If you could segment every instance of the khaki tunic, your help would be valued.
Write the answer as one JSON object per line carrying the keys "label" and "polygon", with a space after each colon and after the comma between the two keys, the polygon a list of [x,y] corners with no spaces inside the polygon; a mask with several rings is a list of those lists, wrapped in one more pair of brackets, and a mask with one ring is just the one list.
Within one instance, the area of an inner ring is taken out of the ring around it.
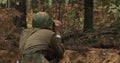
{"label": "khaki tunic", "polygon": [[[61,58],[63,56],[64,50],[63,45],[61,43],[61,39],[56,38],[53,31],[45,29],[40,29],[34,28],[32,29],[26,29],[24,30],[20,40],[20,47],[19,45],[20,50],[23,55],[23,63],[49,63],[49,62],[44,56],[41,52],[42,48],[43,49],[49,48],[49,45],[55,52],[55,54],[59,57],[57,58]],[[35,51],[40,51],[38,52]]]}

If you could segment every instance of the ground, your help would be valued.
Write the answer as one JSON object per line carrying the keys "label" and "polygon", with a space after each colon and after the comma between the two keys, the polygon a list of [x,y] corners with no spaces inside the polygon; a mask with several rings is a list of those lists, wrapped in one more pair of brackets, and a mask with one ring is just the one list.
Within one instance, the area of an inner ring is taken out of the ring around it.
{"label": "ground", "polygon": [[[120,57],[119,53],[120,47],[120,32],[119,32],[120,27],[119,23],[120,24],[119,20],[113,23],[108,27],[101,27],[96,30],[93,32],[85,32],[73,30],[74,32],[67,34],[63,35],[63,43],[65,47],[66,50],[64,54],[64,58],[62,59],[61,59],[60,63],[120,63]],[[3,17],[5,14],[8,16],[4,17],[4,18],[0,16],[1,20],[0,25],[0,63],[16,63],[16,61],[21,59],[21,54],[19,52],[19,48],[18,50],[19,44],[19,40],[21,33],[21,32],[23,29],[23,28],[18,26],[18,27],[13,24],[11,19],[10,19],[8,14],[12,12],[7,13],[4,9],[0,11]],[[14,14],[10,14],[10,16],[15,15],[17,16],[17,12],[12,13]],[[14,9],[13,11],[15,11]]]}

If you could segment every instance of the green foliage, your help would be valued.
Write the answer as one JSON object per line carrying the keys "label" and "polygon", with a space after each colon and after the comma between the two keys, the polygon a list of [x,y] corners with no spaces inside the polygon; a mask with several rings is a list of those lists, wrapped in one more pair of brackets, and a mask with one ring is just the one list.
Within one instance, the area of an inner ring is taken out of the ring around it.
{"label": "green foliage", "polygon": [[52,5],[53,0],[49,0],[48,5],[49,3],[49,9],[50,7],[51,9]]}
{"label": "green foliage", "polygon": [[0,5],[2,2],[2,0],[0,0]]}
{"label": "green foliage", "polygon": [[65,0],[66,5],[68,5],[69,4],[69,0]]}
{"label": "green foliage", "polygon": [[115,20],[117,20],[120,16],[120,10],[119,12],[120,8],[120,4],[119,6],[114,5],[116,4],[111,3],[109,7],[108,13],[112,13],[114,16]]}
{"label": "green foliage", "polygon": [[6,4],[7,2],[7,0],[0,0],[0,4]]}
{"label": "green foliage", "polygon": [[0,4],[5,4],[6,8],[10,8],[11,4],[11,2],[17,4],[15,5],[19,5],[19,1],[21,0],[0,0]]}
{"label": "green foliage", "polygon": [[16,5],[19,5],[20,0],[10,0],[14,3],[16,3]]}
{"label": "green foliage", "polygon": [[103,6],[106,5],[110,5],[108,4],[112,1],[108,0],[101,0]]}

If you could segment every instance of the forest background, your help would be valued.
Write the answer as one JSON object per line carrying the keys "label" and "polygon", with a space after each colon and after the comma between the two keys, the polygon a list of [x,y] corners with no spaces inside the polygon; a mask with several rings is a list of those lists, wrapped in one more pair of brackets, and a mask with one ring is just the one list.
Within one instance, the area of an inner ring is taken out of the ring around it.
{"label": "forest background", "polygon": [[56,19],[60,20],[63,24],[61,31],[63,39],[63,43],[67,51],[68,49],[73,50],[78,52],[81,54],[85,55],[88,50],[93,48],[98,49],[111,49],[119,51],[120,47],[120,24],[120,1],[118,0],[0,0],[0,59],[1,63],[3,62],[10,63],[14,63],[21,57],[18,50],[19,42],[20,35],[22,30],[26,28],[31,28],[32,17],[33,17],[36,12],[43,11],[47,12],[54,18],[52,19]]}

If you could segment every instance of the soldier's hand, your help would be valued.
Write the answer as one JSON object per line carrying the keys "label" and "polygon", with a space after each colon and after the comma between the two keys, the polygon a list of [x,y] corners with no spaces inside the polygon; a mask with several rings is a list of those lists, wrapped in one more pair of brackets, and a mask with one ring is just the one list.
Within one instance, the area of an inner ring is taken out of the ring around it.
{"label": "soldier's hand", "polygon": [[55,24],[55,27],[61,27],[62,25],[62,23],[58,20],[53,20]]}
{"label": "soldier's hand", "polygon": [[60,31],[62,24],[59,20],[53,20],[55,25],[54,27],[56,35],[60,35]]}

